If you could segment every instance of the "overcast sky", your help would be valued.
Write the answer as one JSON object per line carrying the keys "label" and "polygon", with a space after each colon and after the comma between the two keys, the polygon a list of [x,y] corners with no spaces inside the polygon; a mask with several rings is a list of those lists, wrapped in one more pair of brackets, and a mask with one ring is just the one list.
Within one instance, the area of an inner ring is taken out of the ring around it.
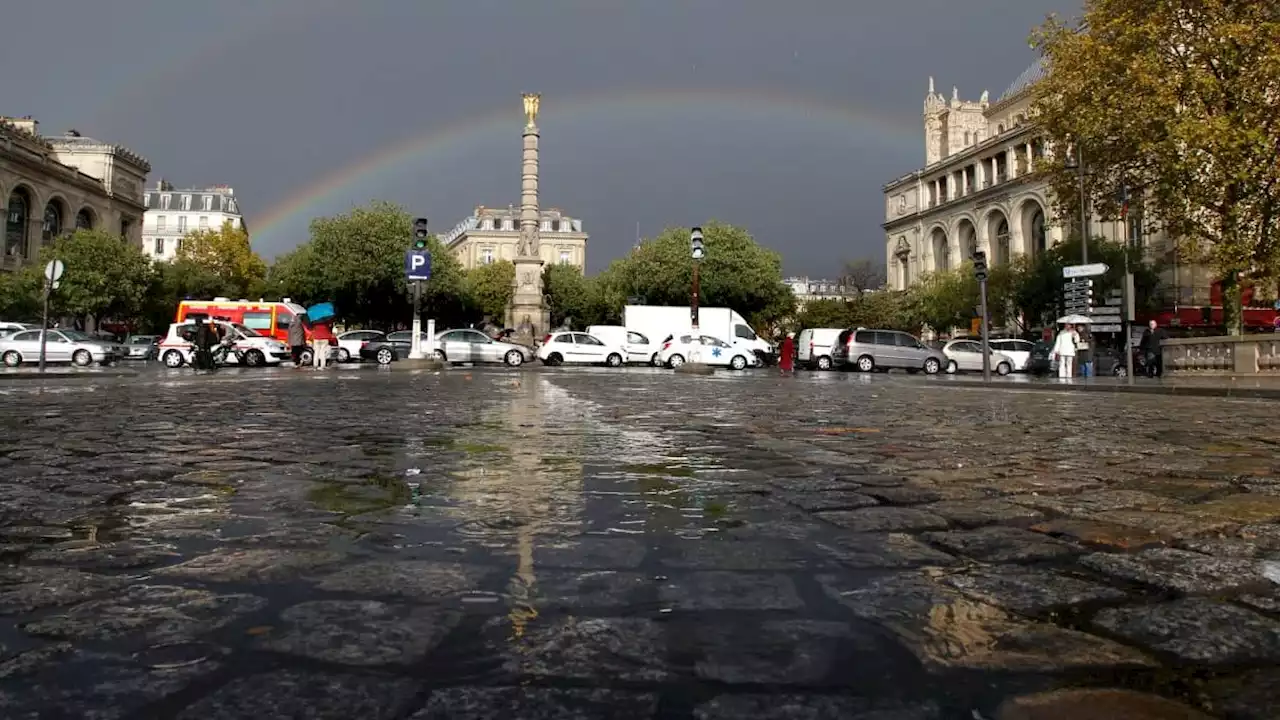
{"label": "overcast sky", "polygon": [[478,206],[519,205],[521,91],[542,92],[542,204],[581,217],[589,234],[588,271],[597,271],[643,236],[713,218],[746,226],[759,241],[782,252],[787,273],[833,275],[844,260],[883,256],[881,185],[923,164],[921,106],[930,74],[948,97],[954,84],[968,100],[989,89],[994,100],[1034,58],[1026,37],[1048,12],[1077,13],[1079,0],[545,0],[229,0],[178,3],[173,0],[41,0],[11,4],[4,12],[5,40],[0,45],[0,115],[35,115],[47,135],[74,127],[86,135],[126,145],[151,160],[153,174],[182,186],[233,185],[258,250],[269,258],[305,240],[308,220],[378,198],[396,201],[446,232]]}

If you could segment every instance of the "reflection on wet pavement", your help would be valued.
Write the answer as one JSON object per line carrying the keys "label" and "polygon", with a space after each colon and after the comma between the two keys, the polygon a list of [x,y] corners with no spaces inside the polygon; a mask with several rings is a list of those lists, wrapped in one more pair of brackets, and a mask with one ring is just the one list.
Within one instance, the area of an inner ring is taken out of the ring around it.
{"label": "reflection on wet pavement", "polygon": [[0,453],[0,716],[7,718],[731,718],[877,718],[1187,717],[1274,718],[1280,684],[1280,477],[1271,404],[1153,396],[1041,396],[833,374],[819,382],[760,373],[695,378],[659,373],[464,372],[289,375],[256,385],[235,381],[114,382],[70,392],[7,390]]}

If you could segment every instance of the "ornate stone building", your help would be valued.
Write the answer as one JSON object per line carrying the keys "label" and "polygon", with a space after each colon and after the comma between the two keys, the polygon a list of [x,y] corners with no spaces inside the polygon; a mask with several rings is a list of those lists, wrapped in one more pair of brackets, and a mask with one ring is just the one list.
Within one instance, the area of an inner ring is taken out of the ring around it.
{"label": "ornate stone building", "polygon": [[151,166],[145,159],[124,147],[86,137],[73,130],[60,137],[41,137],[37,121],[30,118],[0,118],[0,192],[5,220],[0,270],[12,271],[37,260],[41,247],[60,235],[78,228],[101,228],[122,235],[140,247],[142,242],[143,190]]}
{"label": "ornate stone building", "polygon": [[[453,252],[465,269],[502,260],[515,260],[520,239],[520,209],[512,206],[502,209],[479,206],[474,213],[441,238],[442,242]],[[566,264],[585,269],[585,253],[588,236],[582,229],[582,221],[567,215],[558,209],[552,208],[540,211],[540,255],[544,264]]]}
{"label": "ornate stone building", "polygon": [[143,247],[145,252],[156,260],[172,261],[180,249],[182,237],[193,230],[217,230],[228,222],[234,227],[247,229],[233,188],[223,185],[204,188],[178,189],[162,179],[144,194],[143,200],[146,210],[143,226]]}
{"label": "ornate stone building", "polygon": [[808,277],[788,277],[783,282],[791,288],[795,297],[798,310],[808,303],[815,300],[849,300],[858,297],[857,288],[839,281],[824,279],[812,279]]}
{"label": "ornate stone building", "polygon": [[[1036,60],[993,103],[985,90],[978,101],[963,101],[954,87],[949,101],[936,91],[931,77],[923,111],[926,166],[885,185],[886,269],[889,287],[900,290],[909,287],[927,273],[952,268],[970,257],[975,249],[984,249],[992,266],[1007,263],[1017,255],[1035,255],[1062,241],[1072,230],[1054,223],[1049,187],[1035,171],[1041,163],[1056,161],[1029,118],[1033,85],[1046,73],[1043,59]],[[1129,231],[1150,250],[1169,252],[1173,250],[1161,234],[1144,234],[1139,214],[1131,213]],[[1126,237],[1120,222],[1090,218],[1090,235],[1116,239]]]}

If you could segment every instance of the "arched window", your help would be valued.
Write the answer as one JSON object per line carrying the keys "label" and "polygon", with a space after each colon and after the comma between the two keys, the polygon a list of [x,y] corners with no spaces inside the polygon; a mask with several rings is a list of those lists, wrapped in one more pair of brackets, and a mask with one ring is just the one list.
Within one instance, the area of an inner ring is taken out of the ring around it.
{"label": "arched window", "polygon": [[965,147],[969,146],[971,141],[971,136],[969,131],[965,131],[963,137]]}
{"label": "arched window", "polygon": [[4,252],[6,256],[25,255],[27,247],[27,238],[31,204],[29,195],[25,189],[19,188],[12,192],[8,199],[6,213]]}
{"label": "arched window", "polygon": [[1005,129],[1004,125],[1003,124],[999,124],[997,130],[998,133],[1003,133]]}
{"label": "arched window", "polygon": [[92,211],[86,207],[78,211],[75,220],[75,226],[78,230],[82,229],[87,230],[93,229],[94,225],[94,217]]}
{"label": "arched window", "polygon": [[63,213],[57,201],[50,201],[46,206],[43,217],[42,230],[42,241],[46,243],[50,242],[62,234],[63,228]]}

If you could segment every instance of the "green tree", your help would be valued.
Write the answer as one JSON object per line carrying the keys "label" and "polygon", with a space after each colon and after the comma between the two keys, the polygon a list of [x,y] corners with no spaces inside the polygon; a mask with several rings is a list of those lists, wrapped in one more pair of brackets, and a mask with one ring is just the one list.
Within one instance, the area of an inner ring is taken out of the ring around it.
{"label": "green tree", "polygon": [[854,325],[857,310],[855,301],[836,299],[819,299],[806,302],[796,314],[794,326],[797,330],[807,328],[846,328]]}
{"label": "green tree", "polygon": [[[1033,259],[1018,258],[1008,295],[1013,308],[1027,320],[1028,330],[1053,323],[1062,312],[1063,267],[1078,264],[1081,251],[1079,237],[1071,237]],[[1143,261],[1140,250],[1096,236],[1090,243],[1090,260],[1108,264],[1108,273],[1094,278],[1094,295],[1099,301],[1113,292],[1122,290],[1126,256],[1135,281],[1135,306],[1138,311],[1157,309],[1159,302],[1159,272],[1154,266]]]}
{"label": "green tree", "polygon": [[[745,229],[713,221],[703,226],[706,255],[700,265],[701,305],[709,307],[729,307],[741,313],[761,330],[794,313],[794,297],[789,287],[782,282],[781,258],[779,254],[758,244]],[[687,305],[690,301],[692,270],[688,228],[669,228],[655,238],[643,243],[629,255],[614,262],[608,271],[609,297],[606,307],[609,313],[619,298],[638,297],[652,305]]]}
{"label": "green tree", "polygon": [[154,273],[152,262],[138,247],[120,236],[99,230],[81,230],[57,239],[41,250],[40,261],[25,269],[27,287],[40,287],[44,264],[51,260],[60,259],[66,268],[59,287],[50,297],[50,316],[71,316],[81,328],[91,318],[95,320],[112,319],[126,322],[136,320],[145,306]]}
{"label": "green tree", "polygon": [[19,272],[17,273],[0,273],[0,318],[11,321],[39,321],[42,309],[41,285],[38,274]]}
{"label": "green tree", "polygon": [[[978,283],[974,276],[972,264],[964,263],[958,268],[939,271],[927,274],[907,291],[905,301],[907,305],[905,312],[911,319],[913,324],[926,325],[938,333],[947,334],[956,328],[968,328],[979,303]],[[993,325],[997,322],[993,316]]]}
{"label": "green tree", "polygon": [[189,232],[181,239],[176,264],[188,265],[179,274],[191,279],[193,285],[206,292],[210,286],[217,285],[207,296],[221,295],[236,298],[246,298],[261,290],[267,269],[265,262],[252,250],[248,235],[243,228],[234,226],[228,220],[218,229],[200,229]]}
{"label": "green tree", "polygon": [[465,272],[465,285],[469,309],[478,314],[490,317],[497,325],[504,322],[505,313],[513,294],[513,285],[515,278],[515,265],[509,261],[502,260],[492,263],[480,265]]}
{"label": "green tree", "polygon": [[568,319],[574,328],[581,329],[593,324],[602,324],[608,317],[602,306],[596,283],[585,277],[580,269],[572,265],[556,264],[547,266],[543,272],[543,287],[549,301],[552,326],[557,327]]}
{"label": "green tree", "polygon": [[[1150,226],[1159,226],[1179,240],[1183,258],[1206,262],[1222,276],[1229,333],[1241,332],[1239,289],[1242,278],[1274,276],[1280,261],[1280,96],[1280,15],[1273,0],[1086,0],[1082,22],[1086,32],[1051,18],[1032,38],[1048,60],[1049,74],[1037,87],[1034,114],[1053,146],[1066,153],[1070,142],[1078,143],[1085,160],[1085,194],[1103,217],[1116,217],[1117,188],[1131,187]],[[1076,172],[1058,163],[1043,164],[1060,203],[1059,216],[1070,219],[1079,208]]]}

